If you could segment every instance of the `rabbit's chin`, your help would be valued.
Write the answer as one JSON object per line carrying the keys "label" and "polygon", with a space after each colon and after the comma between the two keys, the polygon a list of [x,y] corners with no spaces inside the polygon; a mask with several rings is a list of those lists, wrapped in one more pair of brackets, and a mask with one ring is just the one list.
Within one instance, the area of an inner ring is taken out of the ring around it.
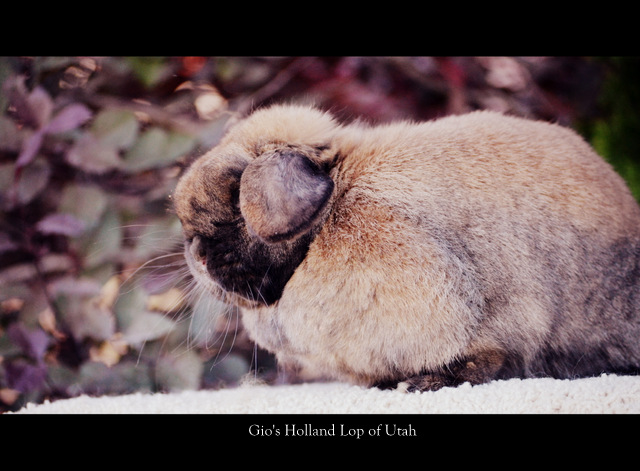
{"label": "rabbit's chin", "polygon": [[198,286],[199,286],[216,298],[230,305],[247,308],[254,308],[259,306],[259,303],[245,298],[235,293],[227,291],[214,280],[208,272],[206,265],[206,261],[200,258],[197,253],[198,249],[196,243],[185,240],[184,244],[185,248],[185,259],[190,272]]}

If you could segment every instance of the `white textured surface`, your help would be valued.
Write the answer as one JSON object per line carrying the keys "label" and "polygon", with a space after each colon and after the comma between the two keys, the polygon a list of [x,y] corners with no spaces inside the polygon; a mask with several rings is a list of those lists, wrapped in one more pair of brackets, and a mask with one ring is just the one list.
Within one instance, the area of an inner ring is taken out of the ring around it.
{"label": "white textured surface", "polygon": [[456,388],[446,388],[435,392],[411,393],[387,390],[369,389],[338,383],[315,383],[277,386],[251,385],[215,391],[190,391],[168,394],[138,394],[110,397],[92,397],[84,396],[37,405],[29,404],[18,413],[67,414],[216,414],[220,413],[245,414],[279,413],[284,414],[306,413],[367,414],[480,413],[640,413],[640,376],[604,375],[600,377],[572,380],[536,379],[499,381],[472,387],[468,383]]}

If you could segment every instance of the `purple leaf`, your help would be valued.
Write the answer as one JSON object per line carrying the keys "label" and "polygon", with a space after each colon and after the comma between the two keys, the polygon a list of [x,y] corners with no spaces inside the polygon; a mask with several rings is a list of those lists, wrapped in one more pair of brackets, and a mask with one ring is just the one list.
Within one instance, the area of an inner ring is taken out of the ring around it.
{"label": "purple leaf", "polygon": [[28,329],[20,324],[14,323],[7,330],[8,337],[11,341],[22,349],[22,351],[33,359],[39,361],[43,358],[49,344],[49,337],[42,329]]}
{"label": "purple leaf", "polygon": [[54,117],[45,127],[45,131],[48,133],[59,133],[72,130],[82,125],[92,117],[92,113],[85,105],[76,103],[67,106],[60,111]]}
{"label": "purple leaf", "polygon": [[45,133],[57,133],[69,131],[78,127],[87,121],[92,117],[92,113],[85,105],[79,104],[71,104],[63,109],[49,122],[35,132],[23,143],[21,151],[16,163],[16,171],[27,165],[32,161],[37,154],[41,146]]}
{"label": "purple leaf", "polygon": [[9,387],[24,393],[39,389],[43,384],[46,379],[47,373],[45,364],[33,365],[23,361],[14,361],[12,362],[7,362],[5,369],[6,376]]}
{"label": "purple leaf", "polygon": [[25,84],[25,77],[21,76],[8,78],[3,85],[2,90],[8,97],[10,102],[15,108],[17,116],[29,126],[36,129],[40,128],[48,122],[53,108],[53,102],[43,87],[37,87],[30,93]]}
{"label": "purple leaf", "polygon": [[101,286],[98,281],[88,278],[64,277],[51,282],[50,286],[53,294],[58,295],[62,294],[63,295],[83,297],[93,297],[100,294]]}
{"label": "purple leaf", "polygon": [[53,102],[51,98],[44,88],[38,85],[29,95],[27,99],[31,114],[37,123],[38,127],[41,128],[45,126],[51,117],[53,106]]}
{"label": "purple leaf", "polygon": [[42,130],[38,130],[26,140],[23,144],[21,152],[17,160],[16,165],[16,171],[17,171],[30,163],[34,158],[39,150],[44,136],[44,132]]}
{"label": "purple leaf", "polygon": [[0,233],[0,253],[2,253],[16,250],[18,247],[18,245],[12,241],[10,239],[6,234]]}
{"label": "purple leaf", "polygon": [[48,234],[56,234],[74,237],[81,235],[85,228],[85,223],[70,214],[62,213],[56,213],[45,217],[37,223],[36,227],[41,233]]}
{"label": "purple leaf", "polygon": [[84,133],[69,150],[66,155],[66,161],[72,165],[87,172],[100,174],[119,167],[121,162],[117,149],[102,142],[90,133]]}

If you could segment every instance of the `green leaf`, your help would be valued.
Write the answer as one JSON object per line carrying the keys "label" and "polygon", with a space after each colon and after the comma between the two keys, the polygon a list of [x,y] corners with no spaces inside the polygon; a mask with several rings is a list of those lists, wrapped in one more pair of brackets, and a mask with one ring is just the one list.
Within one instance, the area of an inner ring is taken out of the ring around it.
{"label": "green leaf", "polygon": [[71,331],[75,339],[82,340],[86,338],[90,338],[96,340],[106,340],[114,336],[116,323],[114,315],[109,308],[101,303],[98,296],[89,298],[77,296],[61,295],[58,299],[58,303],[61,308],[65,323]]}
{"label": "green leaf", "polygon": [[61,364],[53,364],[48,367],[48,382],[51,387],[58,390],[68,392],[69,388],[78,383],[77,382],[78,375],[74,369]]}
{"label": "green leaf", "polygon": [[202,148],[208,149],[216,145],[224,134],[228,122],[230,118],[229,114],[224,114],[218,118],[208,122],[203,123],[199,130],[198,135],[199,143]]}
{"label": "green leaf", "polygon": [[203,372],[203,365],[199,356],[192,350],[179,352],[175,355],[165,355],[161,357],[156,366],[156,380],[160,390],[168,391],[194,390],[199,389]]}
{"label": "green leaf", "polygon": [[121,167],[121,160],[117,148],[109,142],[104,142],[90,133],[85,133],[77,140],[69,150],[66,156],[67,162],[75,167],[90,173],[100,174]]}
{"label": "green leaf", "polygon": [[146,310],[146,295],[142,289],[138,286],[132,286],[126,281],[121,287],[121,293],[116,300],[113,309],[118,321],[121,330],[125,331],[133,324],[136,313]]}
{"label": "green leaf", "polygon": [[221,317],[230,315],[231,307],[210,295],[197,296],[197,299],[193,302],[191,320],[189,324],[189,336],[196,346],[211,348],[219,339],[220,334],[216,327]]}
{"label": "green leaf", "polygon": [[81,242],[81,251],[84,255],[84,269],[92,269],[103,263],[111,261],[116,261],[122,258],[122,245],[123,231],[120,218],[115,210],[108,210],[98,225],[92,233],[86,233]]}
{"label": "green leaf", "polygon": [[141,345],[145,342],[163,337],[174,329],[176,323],[165,315],[148,311],[147,308],[148,296],[140,286],[130,287],[125,283],[119,296],[114,305],[114,310],[123,334],[123,340],[129,344],[137,346]]}
{"label": "green leaf", "polygon": [[130,312],[131,318],[131,322],[127,328],[123,331],[123,340],[130,345],[139,346],[145,342],[158,339],[166,335],[171,332],[175,324],[167,315],[142,310]]}
{"label": "green leaf", "polygon": [[152,127],[145,131],[131,148],[124,156],[124,167],[130,171],[141,171],[164,166],[171,164],[180,157],[187,153],[196,145],[196,138],[172,131],[168,132],[159,127]]}
{"label": "green leaf", "polygon": [[71,395],[86,394],[104,395],[111,394],[124,394],[136,391],[136,392],[151,391],[152,385],[148,369],[143,365],[131,361],[121,362],[111,367],[108,367],[102,363],[89,361],[83,364],[78,375],[77,382],[68,389]]}
{"label": "green leaf", "polygon": [[[31,286],[31,289],[27,292],[20,288],[20,285],[12,285],[18,289],[14,290],[13,296],[20,297],[24,302],[24,303],[20,310],[20,321],[30,327],[34,327],[38,325],[39,315],[50,306],[47,298],[41,290],[33,288],[34,283],[28,283],[27,286]],[[5,284],[4,279],[2,283],[3,287]],[[6,283],[7,286],[11,286],[12,284]]]}
{"label": "green leaf", "polygon": [[135,253],[138,258],[142,260],[157,254],[168,254],[174,249],[176,245],[182,242],[182,227],[177,217],[159,217],[152,220],[150,223],[146,224],[140,233],[136,238],[136,244]]}
{"label": "green leaf", "polygon": [[18,202],[25,204],[31,201],[46,188],[51,174],[51,170],[48,162],[43,159],[39,158],[24,168],[17,187]]}
{"label": "green leaf", "polygon": [[153,87],[165,78],[171,70],[167,64],[167,60],[163,57],[128,57],[126,60],[139,80],[147,87]]}
{"label": "green leaf", "polygon": [[100,112],[93,121],[91,128],[91,133],[100,141],[102,145],[116,149],[124,150],[130,147],[135,141],[138,135],[139,127],[139,123],[135,115],[132,111],[117,109],[105,109]]}
{"label": "green leaf", "polygon": [[237,354],[230,353],[221,359],[214,358],[205,364],[204,373],[204,377],[205,383],[215,386],[222,384],[235,384],[241,381],[250,371],[250,366],[247,360],[241,356]]}
{"label": "green leaf", "polygon": [[91,186],[78,185],[74,183],[71,183],[64,188],[61,197],[58,212],[63,213],[69,213],[85,223],[87,230],[97,226],[101,219],[107,208],[108,200],[107,195],[98,188]]}
{"label": "green leaf", "polygon": [[76,340],[82,340],[88,338],[100,341],[110,339],[114,335],[116,323],[114,315],[105,296],[101,291],[100,285],[93,280],[86,278],[78,278],[70,276],[58,280],[51,285],[50,293],[55,294],[56,303],[64,324],[71,332]]}

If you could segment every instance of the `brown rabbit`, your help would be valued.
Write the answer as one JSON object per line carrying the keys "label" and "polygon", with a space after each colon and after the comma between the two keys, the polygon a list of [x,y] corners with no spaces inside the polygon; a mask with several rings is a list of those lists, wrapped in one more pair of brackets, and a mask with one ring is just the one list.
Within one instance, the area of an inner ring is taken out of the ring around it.
{"label": "brown rabbit", "polygon": [[476,384],[499,378],[548,376],[568,378],[612,372],[637,373],[640,366],[640,209],[621,179],[576,133],[556,125],[482,111],[418,124],[404,122],[379,126],[337,124],[331,116],[310,106],[275,106],[257,111],[231,128],[219,145],[196,161],[179,182],[174,196],[175,208],[184,228],[187,261],[196,280],[219,298],[242,308],[244,326],[258,344],[276,354],[279,360],[322,376],[367,385],[388,386],[407,382],[410,389],[429,390],[469,382]]}

